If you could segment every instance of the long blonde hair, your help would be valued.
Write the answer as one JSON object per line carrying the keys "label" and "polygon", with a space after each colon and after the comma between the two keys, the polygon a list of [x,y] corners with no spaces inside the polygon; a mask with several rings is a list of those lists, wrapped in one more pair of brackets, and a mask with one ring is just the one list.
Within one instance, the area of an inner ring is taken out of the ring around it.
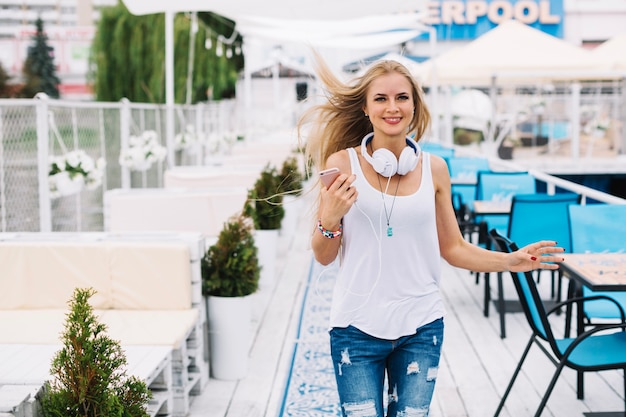
{"label": "long blonde hair", "polygon": [[417,142],[424,135],[431,121],[430,113],[425,103],[422,89],[406,67],[396,61],[388,60],[376,62],[361,76],[354,79],[349,83],[343,83],[334,75],[319,54],[315,53],[316,63],[316,72],[323,86],[327,101],[311,108],[303,114],[298,123],[298,134],[303,140],[303,131],[305,126],[309,129],[304,140],[306,141],[305,156],[307,161],[311,161],[317,169],[321,169],[330,155],[340,150],[360,145],[364,136],[373,131],[373,127],[363,111],[366,101],[366,94],[372,82],[380,76],[395,72],[407,78],[412,87],[412,97],[415,104],[415,113],[409,125],[407,134],[414,137]]}

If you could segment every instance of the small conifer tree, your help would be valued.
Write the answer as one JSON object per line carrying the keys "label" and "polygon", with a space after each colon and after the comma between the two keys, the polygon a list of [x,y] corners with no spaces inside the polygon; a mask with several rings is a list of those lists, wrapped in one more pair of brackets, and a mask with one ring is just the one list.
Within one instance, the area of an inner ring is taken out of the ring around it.
{"label": "small conifer tree", "polygon": [[5,98],[10,97],[10,89],[9,82],[11,78],[10,76],[2,64],[0,62],[0,98]]}
{"label": "small conifer tree", "polygon": [[147,404],[152,395],[144,382],[138,378],[125,375],[126,358],[119,342],[110,339],[106,334],[106,326],[98,321],[88,300],[95,292],[93,289],[76,289],[72,298],[62,338],[63,347],[53,358],[51,369],[52,379],[45,383],[41,401],[44,417],[148,417]]}
{"label": "small conifer tree", "polygon": [[54,64],[54,49],[48,45],[48,38],[44,31],[42,18],[38,18],[36,22],[36,33],[33,39],[33,45],[29,46],[26,60],[23,67],[24,79],[24,85],[22,91],[22,96],[30,98],[41,92],[45,93],[52,98],[58,98],[60,81],[56,74],[56,70]]}
{"label": "small conifer tree", "polygon": [[258,259],[258,251],[254,240],[252,220],[244,215],[238,214],[228,220],[219,234],[217,242],[208,249],[201,262],[202,290],[204,296],[241,297],[254,293],[258,288],[261,268]]}
{"label": "small conifer tree", "polygon": [[279,186],[281,192],[293,195],[301,195],[303,187],[303,175],[298,165],[298,159],[294,156],[290,156],[284,161],[279,174]]}
{"label": "small conifer tree", "polygon": [[283,197],[280,184],[281,178],[278,174],[276,168],[268,164],[262,171],[253,188],[248,191],[248,198],[244,207],[244,213],[253,219],[256,230],[273,230],[280,229],[282,221],[285,215],[285,211],[283,205]]}

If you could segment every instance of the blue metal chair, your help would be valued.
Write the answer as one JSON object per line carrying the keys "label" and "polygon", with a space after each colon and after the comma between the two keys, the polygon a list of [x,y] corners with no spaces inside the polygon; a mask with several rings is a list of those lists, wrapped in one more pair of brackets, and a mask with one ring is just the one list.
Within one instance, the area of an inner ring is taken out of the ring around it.
{"label": "blue metal chair", "polygon": [[432,154],[437,155],[445,159],[447,158],[454,157],[455,153],[454,148],[444,146],[437,143],[433,143],[428,142],[424,143],[419,143],[422,150]]}
{"label": "blue metal chair", "polygon": [[[580,372],[611,370],[622,370],[624,377],[625,411],[626,409],[626,343],[626,323],[624,310],[620,306],[621,316],[620,323],[596,327],[574,338],[557,338],[552,329],[549,316],[557,311],[563,306],[578,302],[578,299],[570,299],[556,305],[547,312],[541,299],[532,274],[528,273],[511,273],[524,313],[532,331],[531,336],[494,415],[499,416],[516,379],[532,346],[536,344],[556,367],[556,369],[536,411],[535,417],[539,417],[544,409],[563,369],[570,368]],[[500,250],[509,253],[519,249],[515,243],[492,229],[490,235]],[[605,299],[610,302],[610,298],[603,296],[594,296],[586,300]]]}
{"label": "blue metal chair", "polygon": [[[519,172],[507,172],[477,171],[477,183],[475,200],[500,201],[511,201],[514,195],[519,194],[531,194],[536,192],[536,180],[528,173],[523,171]],[[501,234],[506,235],[508,228],[509,214],[488,215],[482,215],[472,214],[472,222],[477,225],[478,235],[478,244],[488,249],[492,249],[488,231],[493,228],[497,229]],[[491,297],[490,290],[490,274],[485,272],[484,313],[485,318],[489,316],[489,301]],[[475,278],[479,283],[479,273]]]}
{"label": "blue metal chair", "polygon": [[471,217],[471,209],[476,192],[477,172],[483,170],[489,170],[490,168],[488,159],[476,157],[458,157],[452,156],[445,159],[448,167],[452,183],[451,188],[453,204],[461,232],[467,240],[470,240],[474,232],[477,232],[477,226],[473,221]]}
{"label": "blue metal chair", "polygon": [[[513,196],[508,224],[507,237],[523,246],[539,240],[547,239],[556,240],[568,253],[571,249],[568,219],[568,207],[573,204],[580,204],[580,195],[573,193],[563,193],[551,195],[543,193],[535,193],[533,194],[518,194]],[[501,337],[506,337],[505,322],[506,304],[504,300],[502,274],[498,273],[498,309],[500,317]],[[557,301],[561,301],[561,275],[559,270],[552,270],[552,291],[551,296]],[[538,283],[541,270],[538,270],[536,277]]]}
{"label": "blue metal chair", "polygon": [[477,174],[480,171],[489,171],[490,167],[488,159],[475,157],[453,157],[455,156],[446,159],[452,183],[452,192],[460,194],[463,203],[470,208],[476,194]]}
{"label": "blue metal chair", "polygon": [[[569,208],[569,225],[571,236],[571,248],[573,253],[598,252],[622,252],[626,250],[626,205],[600,204],[582,205]],[[587,324],[592,325],[594,321],[617,318],[617,312],[612,305],[603,301],[596,302],[583,304],[583,314]],[[622,306],[626,307],[626,293],[618,292],[594,292],[583,286],[582,291],[583,296],[602,294],[617,300]]]}
{"label": "blue metal chair", "polygon": [[[532,194],[536,192],[536,181],[533,176],[526,172],[505,172],[479,171],[477,174],[477,182],[475,200],[502,201],[512,201],[513,196],[517,194]],[[505,215],[475,215],[475,222],[479,223],[482,221],[486,221],[489,230],[493,228],[497,229],[501,234],[507,234],[509,216]]]}

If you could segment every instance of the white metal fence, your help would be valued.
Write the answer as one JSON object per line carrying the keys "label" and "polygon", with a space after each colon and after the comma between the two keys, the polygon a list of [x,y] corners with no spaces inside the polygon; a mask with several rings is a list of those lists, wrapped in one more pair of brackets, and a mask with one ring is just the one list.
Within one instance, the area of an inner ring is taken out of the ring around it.
{"label": "white metal fence", "polygon": [[[202,156],[240,132],[235,101],[223,101],[175,107],[175,131],[177,135],[185,132],[193,134],[197,141],[187,147],[178,146],[175,139],[166,144],[165,106],[133,103],[123,100],[117,103],[91,102],[72,102],[48,99],[44,94],[34,99],[20,99],[0,100],[0,232],[35,231],[98,231],[103,229],[103,195],[106,190],[123,187],[145,188],[162,186],[164,169],[168,165],[189,165],[202,163]],[[84,150],[92,159],[104,158],[106,165],[101,187],[72,195],[52,198],[48,178],[50,158],[74,150]],[[167,160],[155,164],[146,171],[133,171],[119,164],[120,152],[128,146],[129,138],[147,131],[155,131],[159,142],[167,148]]]}
{"label": "white metal fence", "polygon": [[[166,107],[162,105],[132,103],[126,100],[114,103],[52,100],[43,95],[34,99],[0,99],[0,232],[45,231],[103,231],[103,197],[106,190],[118,188],[136,188],[161,187],[166,166],[200,165],[206,162],[205,158],[217,152],[238,134],[249,134],[254,125],[261,129],[290,128],[310,102],[290,104],[289,100],[283,101],[283,107],[260,105],[242,111],[235,99],[187,106],[174,106],[174,138],[166,139]],[[106,165],[101,187],[64,197],[52,198],[49,187],[49,157],[80,149],[84,151],[93,159],[104,158]],[[119,159],[121,151],[128,148],[130,138],[154,130],[159,143],[167,149],[167,158],[144,171],[133,171],[120,164]],[[609,93],[600,90],[607,85],[601,85],[595,90],[589,88],[594,85],[583,85],[588,90],[582,100],[575,100],[581,105],[592,105],[599,108],[612,119],[626,125],[626,106],[623,80],[610,86]],[[546,121],[565,120],[576,129],[582,128],[581,120],[571,121],[567,109],[572,106],[572,94],[543,94],[542,99],[546,105]],[[559,179],[536,171],[535,176],[552,187],[566,188],[597,200],[614,203],[624,201],[571,183],[565,184]],[[529,96],[518,91],[500,93],[498,99],[498,112],[513,112],[512,108],[529,101]],[[181,147],[177,140],[180,134],[190,131],[197,140],[191,146]],[[442,131],[452,131],[452,117],[443,117]],[[616,145],[626,147],[624,132],[621,128]],[[318,98],[311,94],[311,102]],[[549,133],[550,141],[556,140]]]}

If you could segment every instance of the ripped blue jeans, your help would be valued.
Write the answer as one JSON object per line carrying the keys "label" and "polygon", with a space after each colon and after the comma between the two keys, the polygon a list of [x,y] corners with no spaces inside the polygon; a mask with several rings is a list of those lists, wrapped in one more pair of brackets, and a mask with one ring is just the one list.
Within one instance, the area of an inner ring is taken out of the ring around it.
{"label": "ripped blue jeans", "polygon": [[443,339],[444,324],[441,318],[418,329],[415,334],[402,337],[396,340],[385,340],[370,336],[351,326],[344,328],[333,328],[330,332],[331,354],[333,362],[343,417],[383,417],[385,405],[383,397],[386,372],[388,389],[387,404],[387,417],[427,417],[435,386]]}

